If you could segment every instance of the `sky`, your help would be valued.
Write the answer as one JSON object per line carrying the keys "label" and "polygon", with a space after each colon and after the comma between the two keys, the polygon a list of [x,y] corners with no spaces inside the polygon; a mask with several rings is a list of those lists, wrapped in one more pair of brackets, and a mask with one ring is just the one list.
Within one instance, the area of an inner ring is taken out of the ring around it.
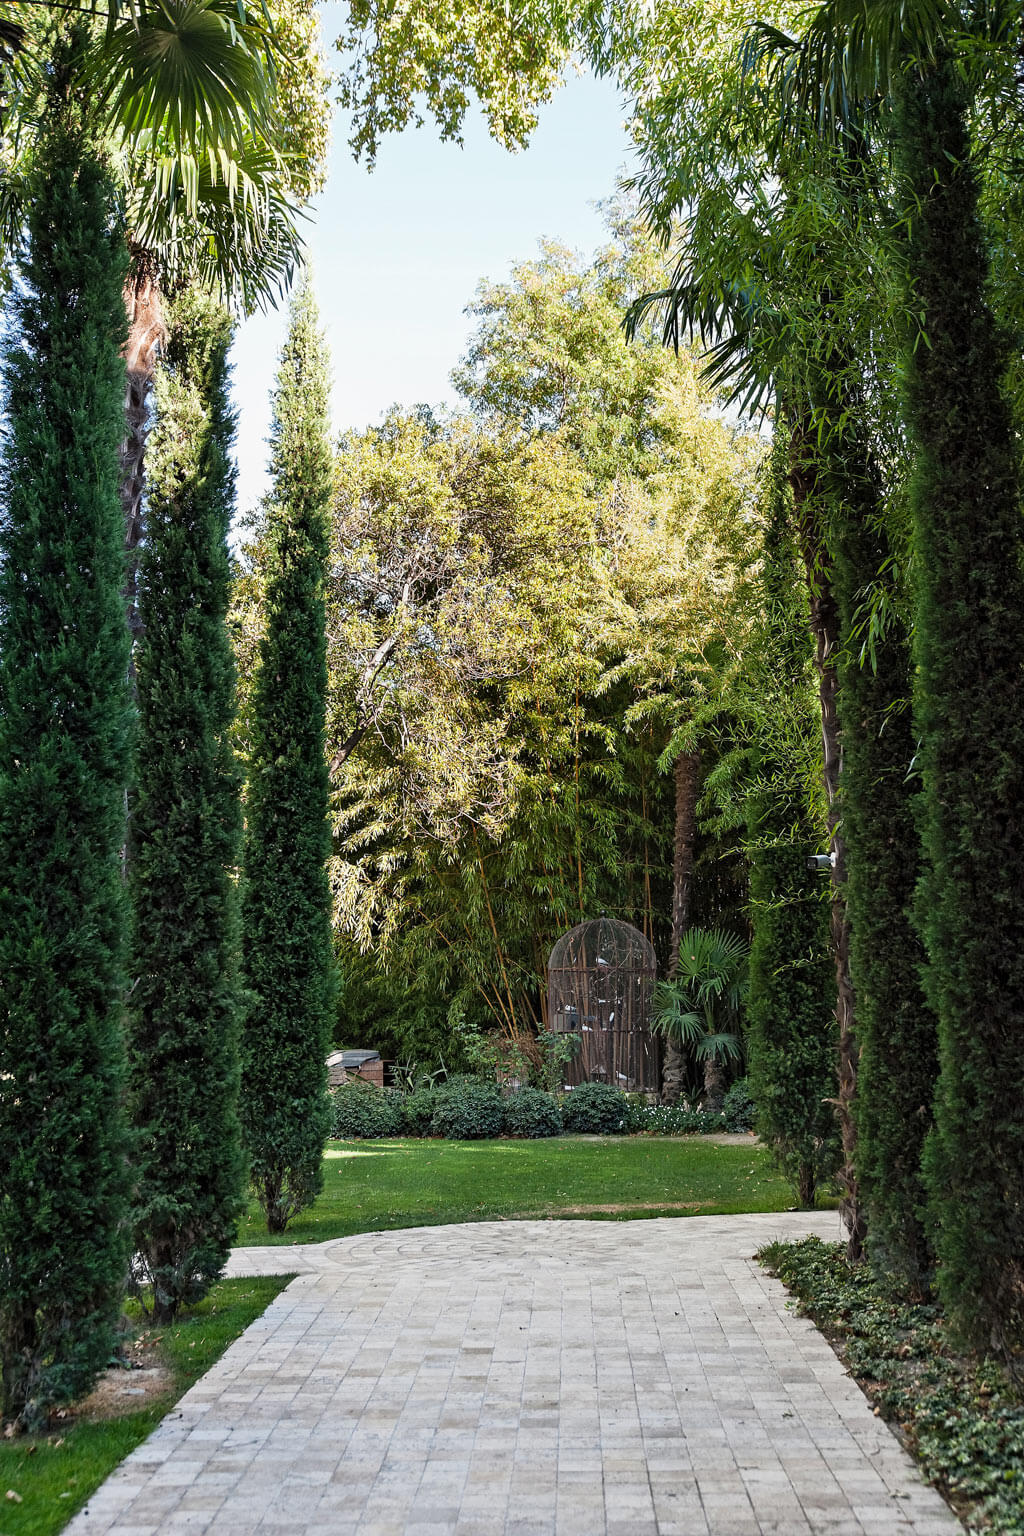
{"label": "sky", "polygon": [[[459,360],[473,326],[463,312],[481,279],[500,280],[515,262],[532,258],[543,236],[589,254],[607,239],[595,202],[609,196],[630,161],[624,114],[611,84],[586,77],[572,78],[544,110],[530,148],[514,156],[490,140],[479,114],[467,124],[464,147],[440,143],[432,124],[385,140],[372,174],[353,162],[342,115],[336,115],[328,180],[307,233],[319,305],[332,359],[334,433],[375,424],[391,404],[454,403],[447,375]],[[251,510],[265,489],[269,398],[285,324],[284,309],[243,323],[234,348],[234,393],[238,412],[239,510]]]}

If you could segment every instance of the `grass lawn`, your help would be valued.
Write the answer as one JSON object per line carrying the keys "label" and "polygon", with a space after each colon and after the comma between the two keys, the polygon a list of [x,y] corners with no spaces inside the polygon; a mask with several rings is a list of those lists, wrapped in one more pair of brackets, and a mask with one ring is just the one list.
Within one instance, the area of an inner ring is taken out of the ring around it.
{"label": "grass lawn", "polygon": [[787,1210],[794,1206],[793,1188],[776,1174],[767,1151],[755,1144],[720,1145],[700,1137],[560,1137],[533,1141],[506,1140],[465,1142],[414,1140],[331,1142],[326,1153],[324,1190],[315,1207],[295,1218],[284,1235],[269,1237],[257,1206],[252,1208],[237,1237],[240,1245],[309,1243],[361,1232],[458,1222],[529,1217],[587,1217],[611,1219]]}
{"label": "grass lawn", "polygon": [[[288,1281],[285,1277],[221,1281],[203,1302],[173,1326],[141,1337],[132,1353],[150,1367],[160,1364],[167,1369],[166,1387],[139,1409],[102,1418],[73,1415],[49,1434],[0,1442],[0,1536],[48,1536],[60,1530],[125,1456],[150,1433],[167,1411],[264,1309]],[[132,1372],[123,1372],[126,1385],[132,1384]]]}

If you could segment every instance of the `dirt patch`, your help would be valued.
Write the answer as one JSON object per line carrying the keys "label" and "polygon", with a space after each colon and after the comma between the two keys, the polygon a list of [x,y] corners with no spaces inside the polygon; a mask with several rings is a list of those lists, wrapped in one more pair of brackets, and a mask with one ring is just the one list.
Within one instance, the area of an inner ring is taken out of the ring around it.
{"label": "dirt patch", "polygon": [[172,1392],[175,1384],[173,1371],[160,1360],[161,1331],[146,1329],[123,1345],[124,1365],[109,1367],[99,1378],[92,1391],[73,1405],[68,1412],[68,1418],[94,1422],[117,1418],[147,1407]]}
{"label": "dirt patch", "polygon": [[174,1384],[173,1373],[164,1365],[150,1365],[137,1369],[111,1368],[104,1372],[90,1394],[75,1404],[71,1412],[75,1419],[94,1422],[116,1418],[143,1408],[170,1392]]}

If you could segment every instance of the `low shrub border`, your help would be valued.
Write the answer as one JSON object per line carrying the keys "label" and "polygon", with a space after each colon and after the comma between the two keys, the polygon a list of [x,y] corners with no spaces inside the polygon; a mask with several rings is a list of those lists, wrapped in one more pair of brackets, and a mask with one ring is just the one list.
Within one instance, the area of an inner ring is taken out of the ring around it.
{"label": "low shrub border", "polygon": [[888,1298],[866,1266],[850,1267],[841,1247],[812,1238],[796,1244],[772,1244],[757,1256],[798,1298],[802,1310],[823,1331],[881,1416],[893,1424],[931,1482],[941,1491],[972,1532],[985,1532],[989,1536],[1019,1536],[1024,1529],[1024,1396],[998,1361],[959,1354],[951,1345],[939,1307],[931,1304],[908,1304]]}
{"label": "low shrub border", "polygon": [[693,1135],[746,1131],[752,1127],[754,1107],[742,1079],[729,1090],[721,1113],[713,1113],[682,1103],[670,1106],[647,1102],[642,1094],[628,1094],[603,1083],[584,1083],[558,1099],[544,1090],[526,1086],[504,1096],[496,1084],[481,1078],[461,1076],[407,1093],[354,1080],[333,1090],[332,1136],[337,1139],[391,1139],[397,1136],[440,1137],[461,1140],[499,1137],[534,1138],[568,1134],[629,1135]]}
{"label": "low shrub border", "polygon": [[562,1115],[556,1102],[551,1095],[538,1089],[527,1086],[512,1094],[505,1102],[504,1129],[507,1136],[535,1139],[557,1136],[563,1132]]}
{"label": "low shrub border", "polygon": [[332,1091],[332,1137],[347,1139],[386,1139],[406,1133],[405,1118],[403,1110],[403,1095],[391,1089],[382,1089],[372,1084],[356,1080],[352,1080]]}
{"label": "low shrub border", "polygon": [[501,1136],[504,1127],[505,1109],[500,1089],[495,1084],[468,1077],[456,1077],[448,1080],[439,1088],[431,1126],[432,1134],[455,1140],[493,1139]]}

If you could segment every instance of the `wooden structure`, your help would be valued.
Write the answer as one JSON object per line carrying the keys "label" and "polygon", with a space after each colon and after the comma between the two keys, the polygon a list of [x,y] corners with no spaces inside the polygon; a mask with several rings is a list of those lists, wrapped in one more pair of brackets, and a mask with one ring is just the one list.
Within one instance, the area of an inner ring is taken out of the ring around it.
{"label": "wooden structure", "polygon": [[384,1064],[377,1051],[365,1050],[341,1049],[333,1052],[326,1058],[329,1088],[337,1087],[355,1078],[372,1083],[379,1087],[383,1086]]}
{"label": "wooden structure", "polygon": [[566,1088],[588,1081],[602,1081],[627,1091],[660,1091],[661,1041],[651,1033],[650,1022],[656,976],[656,956],[652,945],[637,929],[621,921],[604,917],[580,924],[558,940],[552,950],[548,966],[549,1016],[554,1032],[580,1034],[581,1046],[565,1074]]}

